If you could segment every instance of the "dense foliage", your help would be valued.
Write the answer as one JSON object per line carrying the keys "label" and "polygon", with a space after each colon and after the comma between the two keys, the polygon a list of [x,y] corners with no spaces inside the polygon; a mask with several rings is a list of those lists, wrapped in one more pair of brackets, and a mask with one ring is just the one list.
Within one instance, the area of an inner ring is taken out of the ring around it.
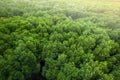
{"label": "dense foliage", "polygon": [[120,13],[120,7],[118,2],[98,1],[94,1],[86,0],[88,1],[76,0],[65,0],[67,1],[61,0],[1,0],[0,3],[0,80],[120,80]]}

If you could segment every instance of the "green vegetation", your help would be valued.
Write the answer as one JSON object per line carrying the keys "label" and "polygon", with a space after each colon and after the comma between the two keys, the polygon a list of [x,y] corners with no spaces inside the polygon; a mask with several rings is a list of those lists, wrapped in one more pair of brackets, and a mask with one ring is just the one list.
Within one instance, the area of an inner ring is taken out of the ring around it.
{"label": "green vegetation", "polygon": [[98,0],[58,0],[1,0],[0,3],[0,80],[120,80],[120,13],[120,1],[105,0],[107,1],[102,0],[98,1]]}

